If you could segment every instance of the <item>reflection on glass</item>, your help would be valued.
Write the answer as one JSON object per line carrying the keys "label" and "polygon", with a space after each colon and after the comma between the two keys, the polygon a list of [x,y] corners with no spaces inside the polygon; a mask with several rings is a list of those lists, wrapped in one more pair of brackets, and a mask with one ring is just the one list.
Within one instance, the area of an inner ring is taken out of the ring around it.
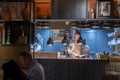
{"label": "reflection on glass", "polygon": [[34,52],[32,51],[37,52],[41,52],[42,48],[43,50],[43,44],[42,46],[43,40],[43,38],[41,34],[38,33],[35,35],[36,39],[36,40],[34,44],[31,44],[31,52]]}

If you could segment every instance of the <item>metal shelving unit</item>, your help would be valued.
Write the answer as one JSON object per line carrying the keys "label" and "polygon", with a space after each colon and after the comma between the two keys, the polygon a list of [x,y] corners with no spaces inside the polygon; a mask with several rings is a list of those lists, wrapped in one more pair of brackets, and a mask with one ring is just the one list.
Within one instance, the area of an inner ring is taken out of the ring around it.
{"label": "metal shelving unit", "polygon": [[34,2],[34,0],[1,0],[0,2]]}
{"label": "metal shelving unit", "polygon": [[[7,21],[3,19],[0,20],[0,23],[4,24],[9,23],[13,24],[14,23],[20,25],[25,24],[27,24],[25,23],[30,24],[29,27],[29,33],[30,31],[29,36],[29,41],[30,43],[27,44],[30,45],[32,41],[31,41],[32,37],[31,36],[32,32],[31,34],[32,30],[32,27],[34,25],[34,20],[35,22],[34,18],[34,14],[35,13],[30,13],[31,16],[33,14],[33,18],[32,18],[28,21],[26,21],[22,19],[13,19],[9,21]],[[30,10],[34,10],[34,5],[35,5],[34,0],[0,0],[1,3],[11,2],[9,3],[13,4],[11,3],[16,3],[23,2],[21,3],[30,2],[30,9]],[[11,44],[9,45],[14,45],[15,44]],[[33,12],[35,11],[31,11],[29,12]],[[6,44],[2,44],[5,46]],[[32,8],[33,6],[33,9],[31,9]],[[1,46],[2,46],[2,45],[1,44]],[[33,25],[32,25],[32,24],[33,24]],[[8,46],[8,45],[7,45],[7,46]]]}
{"label": "metal shelving unit", "polygon": [[100,19],[97,18],[93,19],[86,18],[82,18],[80,19],[35,19],[36,22],[48,22],[52,21],[50,22],[57,21],[120,21],[120,19],[119,18],[115,18],[103,19],[102,18]]}

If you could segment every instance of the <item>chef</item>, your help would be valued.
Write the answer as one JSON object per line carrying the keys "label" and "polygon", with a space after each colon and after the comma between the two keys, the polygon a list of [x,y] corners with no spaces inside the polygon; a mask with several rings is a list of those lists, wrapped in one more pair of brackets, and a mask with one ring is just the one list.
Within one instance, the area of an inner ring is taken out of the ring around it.
{"label": "chef", "polygon": [[89,57],[89,51],[90,49],[86,43],[85,40],[83,40],[79,31],[77,31],[74,37],[74,40],[70,41],[68,48],[68,53],[70,54],[71,58],[78,58],[81,57],[79,58]]}

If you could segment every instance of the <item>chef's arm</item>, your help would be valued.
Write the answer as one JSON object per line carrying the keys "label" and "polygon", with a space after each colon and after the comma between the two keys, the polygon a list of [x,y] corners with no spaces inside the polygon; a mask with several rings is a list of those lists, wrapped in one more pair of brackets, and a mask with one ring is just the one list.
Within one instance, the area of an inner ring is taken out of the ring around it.
{"label": "chef's arm", "polygon": [[90,56],[90,52],[88,51],[86,51],[85,56],[88,57]]}

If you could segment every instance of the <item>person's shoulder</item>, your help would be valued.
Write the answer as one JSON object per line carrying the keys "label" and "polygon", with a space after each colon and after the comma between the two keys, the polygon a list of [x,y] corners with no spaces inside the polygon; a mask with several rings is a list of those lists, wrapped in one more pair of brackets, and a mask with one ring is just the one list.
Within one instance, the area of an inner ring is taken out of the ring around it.
{"label": "person's shoulder", "polygon": [[34,61],[33,69],[34,68],[43,68],[43,67],[38,61]]}
{"label": "person's shoulder", "polygon": [[90,48],[86,43],[86,47],[89,51],[90,49]]}
{"label": "person's shoulder", "polygon": [[70,40],[70,42],[74,42],[74,40]]}

